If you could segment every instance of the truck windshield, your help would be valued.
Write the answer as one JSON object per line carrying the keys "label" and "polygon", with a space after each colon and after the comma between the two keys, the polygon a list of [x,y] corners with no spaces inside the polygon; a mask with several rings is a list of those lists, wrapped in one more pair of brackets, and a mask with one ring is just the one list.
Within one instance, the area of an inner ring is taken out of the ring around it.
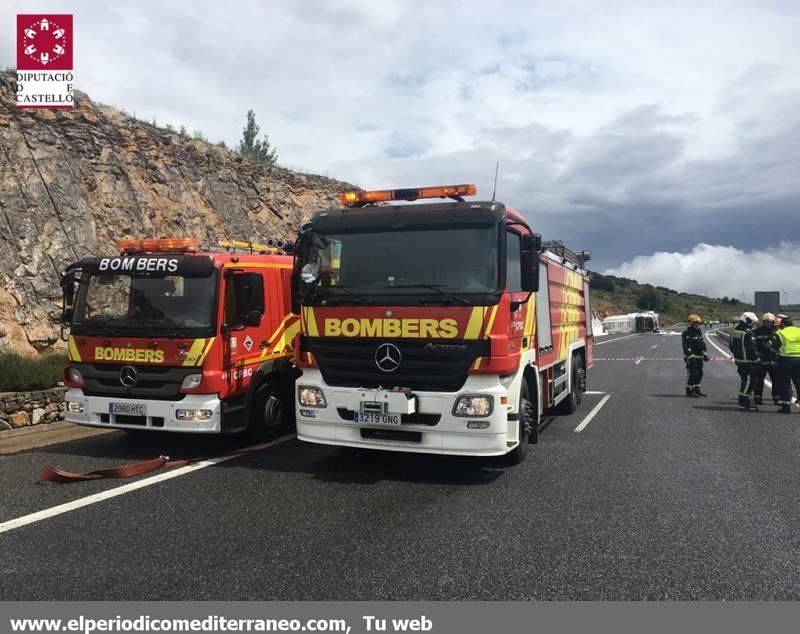
{"label": "truck windshield", "polygon": [[380,295],[423,298],[427,301],[451,301],[463,295],[488,294],[497,292],[499,273],[498,268],[499,258],[498,229],[496,225],[485,226],[384,230],[324,235],[327,247],[317,249],[310,254],[310,261],[319,265],[320,272],[317,293],[331,300],[335,297],[354,301],[354,293],[361,297]]}
{"label": "truck windshield", "polygon": [[75,305],[75,314],[72,326],[74,334],[111,336],[118,335],[127,335],[153,337],[197,337],[211,334],[215,325],[215,304],[216,274],[209,277],[186,277],[178,276],[156,277],[134,277],[127,275],[93,275],[80,283]]}

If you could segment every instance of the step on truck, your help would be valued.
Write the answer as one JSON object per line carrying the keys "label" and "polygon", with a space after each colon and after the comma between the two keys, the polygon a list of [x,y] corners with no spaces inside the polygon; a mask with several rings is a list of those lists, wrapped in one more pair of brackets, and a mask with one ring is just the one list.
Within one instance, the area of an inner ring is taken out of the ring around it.
{"label": "step on truck", "polygon": [[[572,251],[559,242],[543,242],[521,214],[500,202],[468,202],[463,198],[477,193],[474,184],[428,188],[344,193],[341,208],[320,211],[303,227],[294,249],[293,308],[302,314],[295,361],[302,372],[296,387],[297,437],[308,442],[362,448],[471,456],[506,456],[509,464],[523,461],[530,442],[535,444],[544,411],[573,412],[586,388],[586,370],[592,366],[592,330],[588,275],[584,267],[591,253]],[[422,204],[385,204],[419,200]],[[452,199],[448,203],[421,199]]]}
{"label": "step on truck", "polygon": [[290,297],[292,257],[282,252],[283,243],[220,242],[220,249],[202,251],[196,239],[133,239],[118,242],[119,255],[111,257],[86,257],[68,267],[62,277],[63,305],[62,326],[70,328],[67,342],[69,362],[64,371],[66,421],[83,425],[132,430],[208,433],[246,431],[258,438],[272,434],[293,420],[293,383],[298,373],[293,364],[292,343],[300,327],[299,318],[291,313]]}

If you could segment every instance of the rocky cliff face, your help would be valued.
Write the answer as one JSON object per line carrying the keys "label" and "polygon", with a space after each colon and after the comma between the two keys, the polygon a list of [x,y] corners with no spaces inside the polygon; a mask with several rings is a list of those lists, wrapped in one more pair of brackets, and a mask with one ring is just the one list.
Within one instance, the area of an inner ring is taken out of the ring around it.
{"label": "rocky cliff face", "polygon": [[71,110],[16,110],[14,99],[16,84],[14,74],[0,73],[0,348],[34,354],[58,345],[58,326],[53,319],[60,307],[59,273],[66,265],[86,255],[114,254],[116,240],[127,237],[197,237],[210,246],[223,239],[264,240],[270,236],[289,240],[312,211],[335,204],[335,194],[354,186],[318,176],[298,174],[279,167],[270,168],[247,160],[228,150],[135,120],[112,108],[93,103],[87,96],[77,93],[77,106]]}

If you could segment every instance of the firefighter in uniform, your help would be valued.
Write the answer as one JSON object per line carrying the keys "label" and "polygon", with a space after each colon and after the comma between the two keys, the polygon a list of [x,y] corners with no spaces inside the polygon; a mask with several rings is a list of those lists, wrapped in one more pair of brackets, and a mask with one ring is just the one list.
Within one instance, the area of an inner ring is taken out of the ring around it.
{"label": "firefighter in uniform", "polygon": [[782,329],[777,332],[779,344],[778,350],[779,360],[779,376],[781,383],[780,413],[791,413],[790,407],[791,401],[791,383],[800,396],[800,328],[794,326],[791,317],[782,319]]}
{"label": "firefighter in uniform", "polygon": [[686,397],[703,397],[708,395],[701,392],[700,387],[703,375],[703,363],[708,360],[705,341],[700,327],[703,322],[698,314],[691,314],[687,319],[688,327],[682,334],[683,357],[687,370]]}
{"label": "firefighter in uniform", "polygon": [[741,316],[739,321],[730,336],[730,348],[734,358],[740,379],[740,388],[738,396],[739,409],[745,411],[757,411],[757,407],[751,404],[751,396],[753,392],[753,383],[752,379],[754,365],[758,360],[753,333],[751,329],[758,319],[753,312],[745,312]]}
{"label": "firefighter in uniform", "polygon": [[763,401],[763,393],[766,375],[768,375],[772,384],[772,398],[777,406],[779,399],[779,389],[780,381],[778,377],[778,355],[775,344],[776,337],[775,316],[771,313],[765,313],[762,317],[762,324],[753,331],[757,353],[759,358],[758,362],[754,365],[753,380],[754,401],[756,405],[761,405]]}

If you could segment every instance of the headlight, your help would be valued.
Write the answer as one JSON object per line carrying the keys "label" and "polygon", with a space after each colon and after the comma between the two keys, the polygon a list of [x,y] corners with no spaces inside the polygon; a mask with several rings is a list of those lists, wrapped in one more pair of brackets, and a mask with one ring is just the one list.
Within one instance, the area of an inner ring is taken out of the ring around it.
{"label": "headlight", "polygon": [[78,402],[68,401],[66,404],[66,408],[68,412],[73,413],[84,414],[84,406]]}
{"label": "headlight", "polygon": [[453,415],[460,417],[486,417],[491,415],[493,410],[493,396],[472,396],[468,395],[459,397],[453,409]]}
{"label": "headlight", "polygon": [[183,390],[193,389],[198,388],[202,381],[202,373],[197,374],[191,374],[186,376],[183,380],[180,389]]}
{"label": "headlight", "polygon": [[307,407],[325,408],[327,403],[323,393],[319,388],[313,387],[306,387],[300,386],[298,389],[298,397],[300,405]]}
{"label": "headlight", "polygon": [[81,372],[77,369],[72,367],[68,367],[66,371],[66,381],[73,383],[83,385],[84,381]]}
{"label": "headlight", "polygon": [[175,414],[175,418],[179,420],[192,421],[206,421],[211,419],[214,411],[206,409],[176,409]]}

